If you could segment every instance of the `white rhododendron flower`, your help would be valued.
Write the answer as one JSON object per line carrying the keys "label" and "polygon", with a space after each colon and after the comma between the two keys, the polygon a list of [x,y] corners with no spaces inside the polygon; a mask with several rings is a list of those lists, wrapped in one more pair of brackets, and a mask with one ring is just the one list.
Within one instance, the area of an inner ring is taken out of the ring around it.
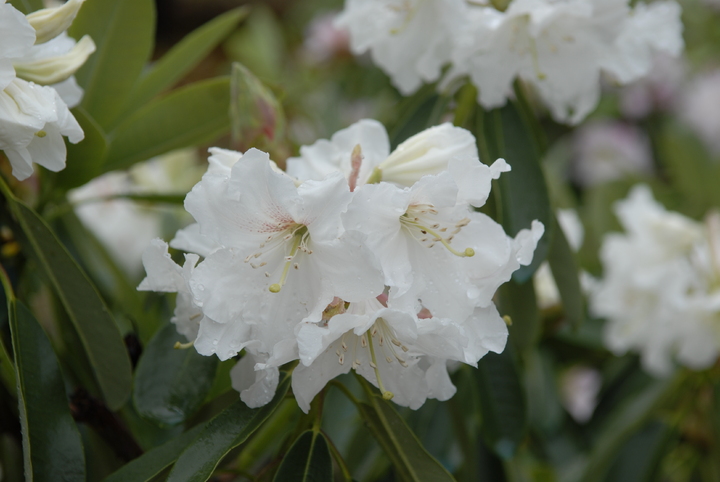
{"label": "white rhododendron flower", "polygon": [[[195,333],[194,345],[199,353],[227,359],[245,349],[245,355],[231,373],[233,384],[247,405],[257,407],[269,402],[277,385],[281,365],[299,359],[293,374],[293,391],[303,411],[330,380],[353,369],[398,404],[418,409],[427,398],[448,399],[455,391],[447,372],[448,361],[474,364],[489,351],[502,352],[509,332],[492,301],[495,291],[519,266],[529,264],[544,227],[536,221],[511,239],[495,221],[471,208],[483,205],[489,194],[492,180],[511,168],[502,159],[488,167],[480,163],[471,133],[444,123],[413,136],[391,153],[384,127],[375,121],[365,120],[301,150],[301,156],[287,161],[289,175],[279,170],[266,153],[252,149],[243,154],[212,147],[208,171],[186,198],[185,206],[198,223],[180,231],[170,245],[205,257],[188,257],[183,268],[170,261],[165,243],[157,239],[143,257],[149,275],[139,288],[178,292],[180,301],[173,320],[184,335]],[[161,280],[164,272],[172,281]]]}
{"label": "white rhododendron flower", "polygon": [[615,82],[626,84],[650,73],[655,54],[660,52],[678,56],[683,46],[679,7],[674,1],[664,1],[630,7],[627,0],[512,0],[505,11],[499,11],[490,4],[457,0],[347,0],[338,24],[350,30],[351,50],[357,54],[370,50],[373,59],[389,76],[404,95],[412,94],[423,82],[432,82],[440,78],[442,65],[452,65],[440,85],[445,85],[459,77],[468,76],[478,88],[478,100],[486,109],[502,106],[511,94],[513,81],[520,78],[533,86],[556,120],[576,125],[593,110],[599,100],[601,72],[607,73]]}
{"label": "white rhododendron flower", "polygon": [[642,185],[634,188],[627,199],[616,203],[616,212],[626,232],[607,235],[601,248],[601,257],[604,269],[603,277],[593,287],[591,295],[591,310],[595,316],[606,318],[605,342],[610,349],[619,355],[633,349],[641,353],[643,365],[650,373],[663,376],[671,372],[674,360],[693,369],[705,368],[714,363],[720,351],[720,216],[717,212],[709,214],[705,223],[699,223],[678,213],[666,211],[663,206],[655,201],[649,188]]}
{"label": "white rhododendron flower", "polygon": [[349,31],[351,51],[358,55],[369,51],[375,63],[390,75],[395,86],[405,95],[412,93],[425,82],[433,82],[439,78],[442,66],[450,61],[454,45],[454,30],[462,22],[467,11],[467,3],[463,0],[348,0],[336,23],[340,27],[345,28]]}
{"label": "white rhododendron flower", "polygon": [[[22,181],[33,173],[33,161],[55,172],[65,168],[66,149],[63,137],[67,137],[70,142],[77,143],[83,139],[84,133],[71,113],[65,100],[72,105],[77,105],[83,93],[71,77],[95,49],[93,41],[87,35],[78,42],[64,34],[84,1],[72,0],[60,6],[34,12],[26,17],[3,0],[0,4],[0,90],[0,149],[4,151],[12,166],[13,175]],[[51,85],[58,85],[60,90],[55,90]]]}

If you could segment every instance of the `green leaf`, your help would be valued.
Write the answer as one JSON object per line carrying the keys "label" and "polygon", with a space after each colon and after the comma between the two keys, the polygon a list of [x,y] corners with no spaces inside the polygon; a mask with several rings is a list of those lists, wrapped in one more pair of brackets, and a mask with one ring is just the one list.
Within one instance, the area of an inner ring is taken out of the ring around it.
{"label": "green leaf", "polygon": [[227,132],[230,127],[229,111],[230,97],[230,83],[228,77],[222,77],[192,84],[177,90],[137,111],[116,128],[105,163],[105,171],[127,168],[136,163],[178,148],[195,145],[210,141]]}
{"label": "green leaf", "polygon": [[44,8],[42,0],[10,0],[9,3],[13,5],[16,9],[20,10],[23,14],[28,14],[40,9]]}
{"label": "green leaf", "polygon": [[541,322],[537,304],[535,290],[532,282],[520,284],[512,279],[498,288],[500,313],[510,317],[511,321],[509,343],[513,344],[520,353],[525,353],[536,345],[541,335]]}
{"label": "green leaf", "polygon": [[311,430],[307,430],[299,436],[285,456],[274,478],[275,482],[293,481],[302,482],[333,482],[333,470],[332,461],[327,440],[322,433]]}
{"label": "green leaf", "polygon": [[628,397],[626,402],[615,410],[592,445],[593,448],[582,475],[578,480],[585,482],[599,482],[603,481],[613,461],[627,440],[639,428],[643,426],[656,408],[663,402],[666,397],[676,391],[678,387],[676,379],[667,379],[654,382],[640,393],[636,393]]}
{"label": "green leaf", "polygon": [[248,14],[250,8],[240,7],[229,11],[215,18],[187,35],[151,67],[138,81],[131,93],[126,105],[126,112],[131,113],[151,100],[157,95],[176,84],[218,45]]}
{"label": "green leaf", "polygon": [[427,481],[437,482],[454,480],[451,474],[434,458],[427,452],[418,439],[403,419],[389,403],[377,395],[371,395],[369,404],[361,401],[358,406],[361,415],[378,442],[388,456],[402,481]]}
{"label": "green leaf", "polygon": [[674,431],[662,422],[655,421],[650,423],[634,434],[628,439],[620,450],[617,458],[611,467],[605,480],[607,482],[652,482],[658,479],[658,474],[662,459],[666,452]]}
{"label": "green leaf", "polygon": [[16,397],[17,395],[17,382],[15,374],[15,367],[11,357],[5,346],[5,342],[0,337],[0,379],[10,394]]}
{"label": "green leaf", "polygon": [[513,456],[525,435],[527,425],[526,404],[524,393],[512,351],[512,347],[509,344],[501,354],[488,353],[479,361],[476,376],[479,392],[480,409],[482,420],[481,430],[489,447],[500,457],[507,460]]}
{"label": "green leaf", "polygon": [[127,481],[140,482],[151,481],[155,476],[175,462],[182,452],[195,440],[205,427],[204,425],[199,425],[160,446],[149,451],[125,465],[105,479],[104,482],[123,482]]}
{"label": "green leaf", "polygon": [[566,319],[576,328],[586,319],[584,297],[579,279],[579,269],[572,250],[556,218],[553,218],[553,235],[548,254],[548,261],[561,298]]}
{"label": "green leaf", "polygon": [[18,299],[9,302],[10,322],[17,373],[19,410],[23,441],[23,453],[26,481],[85,481],[85,459],[80,434],[70,413],[64,383],[57,359],[48,338],[30,311]]}
{"label": "green leaf", "polygon": [[280,405],[290,385],[290,376],[283,372],[276,393],[272,401],[263,407],[252,409],[239,399],[210,421],[200,435],[180,456],[168,478],[168,482],[202,482],[208,480],[221,459],[231,450],[245,441],[273,412]]}
{"label": "green leaf", "polygon": [[180,339],[174,324],[166,324],[150,341],[139,360],[135,373],[133,398],[135,406],[141,416],[155,421],[162,425],[173,425],[183,422],[199,408],[213,383],[218,361],[217,357],[199,355],[195,349],[174,349],[174,343]]}
{"label": "green leaf", "polygon": [[3,184],[2,186],[14,215],[22,230],[21,242],[35,257],[44,270],[69,316],[81,340],[106,403],[111,410],[118,410],[129,397],[131,385],[131,365],[124,343],[117,326],[104,302],[87,276],[73,259],[43,219],[22,202],[14,198]]}
{"label": "green leaf", "polygon": [[88,33],[96,43],[97,50],[75,74],[77,81],[85,90],[82,106],[100,125],[106,128],[110,127],[124,109],[129,94],[151,55],[154,43],[155,17],[154,1],[149,0],[92,0],[84,4],[69,30],[70,36],[77,39]]}
{"label": "green leaf", "polygon": [[81,107],[73,109],[73,114],[85,133],[85,138],[77,144],[66,143],[67,147],[67,159],[66,168],[57,174],[57,183],[64,188],[69,189],[85,184],[101,173],[102,166],[107,147],[107,140],[106,135],[101,126]]}
{"label": "green leaf", "polygon": [[547,188],[540,162],[540,156],[535,147],[535,141],[513,104],[509,104],[501,109],[497,109],[486,114],[485,129],[478,133],[490,147],[490,154],[493,158],[486,162],[492,162],[498,157],[504,158],[513,170],[502,174],[498,181],[500,188],[500,203],[498,217],[508,235],[514,236],[522,229],[529,229],[532,221],[538,219],[545,227],[545,235],[539,240],[531,265],[522,267],[513,273],[513,279],[521,283],[528,281],[547,255],[552,235],[552,212]]}

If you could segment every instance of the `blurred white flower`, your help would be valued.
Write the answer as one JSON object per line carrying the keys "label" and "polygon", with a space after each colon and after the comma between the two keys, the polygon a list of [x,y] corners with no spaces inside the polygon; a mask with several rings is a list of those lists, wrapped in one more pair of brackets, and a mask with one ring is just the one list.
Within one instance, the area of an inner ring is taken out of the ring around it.
{"label": "blurred white flower", "polygon": [[596,107],[600,92],[600,74],[605,71],[622,84],[638,79],[650,71],[653,54],[658,51],[678,56],[683,46],[681,34],[680,7],[672,1],[654,3],[649,6],[641,3],[631,10],[626,1],[574,0],[563,2],[544,0],[513,0],[506,11],[500,12],[488,7],[473,7],[465,21],[458,26],[457,44],[453,51],[453,66],[449,74],[450,78],[468,74],[479,90],[479,100],[485,108],[501,107],[511,93],[513,79],[520,78],[534,86],[556,120],[576,125]]}
{"label": "blurred white flower", "polygon": [[132,194],[162,194],[185,193],[200,177],[199,164],[194,150],[186,149],[167,154],[146,162],[137,164],[129,171],[107,173],[68,193],[68,198],[75,206],[75,212],[84,225],[100,240],[117,263],[128,275],[134,278],[141,274],[142,266],[141,258],[144,251],[153,239],[164,235],[163,224],[168,216],[174,218],[183,213],[168,207],[148,207],[131,200],[117,197]]}
{"label": "blurred white flower", "polygon": [[671,56],[667,54],[656,54],[654,58],[653,67],[648,75],[621,88],[619,92],[620,98],[620,108],[624,116],[635,119],[644,118],[652,112],[657,110],[664,111],[674,108],[681,93],[686,75],[686,66],[683,58]]}
{"label": "blurred white flower", "polygon": [[570,415],[579,423],[585,423],[591,418],[597,404],[597,396],[600,390],[602,383],[601,373],[596,369],[587,366],[579,365],[575,365],[563,373],[560,382],[560,393],[562,403]]}
{"label": "blurred white flower", "polygon": [[307,29],[303,45],[303,49],[311,61],[318,63],[326,61],[349,50],[349,38],[346,30],[338,28],[334,23],[338,15],[337,12],[323,13],[313,19]]}
{"label": "blurred white flower", "polygon": [[629,124],[613,121],[599,120],[587,123],[577,130],[574,137],[574,145],[575,155],[572,167],[572,173],[576,182],[583,186],[590,186],[630,176],[640,176],[652,173],[654,169],[649,141],[644,133],[638,128]]}
{"label": "blurred white flower", "polygon": [[644,368],[655,375],[667,375],[673,368],[673,360],[694,369],[709,367],[717,359],[720,347],[720,216],[716,213],[709,215],[705,225],[677,213],[668,211],[653,199],[650,189],[645,185],[635,187],[626,199],[617,203],[615,210],[626,233],[613,233],[606,236],[601,247],[601,258],[604,270],[602,278],[592,287],[590,308],[592,313],[607,320],[604,335],[606,346],[618,355],[632,349],[640,352]]}
{"label": "blurred white flower", "polygon": [[406,96],[419,88],[423,82],[433,82],[440,77],[442,67],[450,61],[454,43],[454,32],[463,21],[467,13],[467,6],[465,0],[346,0],[344,11],[338,17],[337,26],[348,30],[352,52],[357,55],[370,51],[373,61],[389,75],[394,85]]}
{"label": "blurred white flower", "polygon": [[695,132],[710,150],[716,154],[720,153],[720,113],[716,107],[720,102],[720,68],[700,75],[691,81],[685,90],[679,109],[682,118]]}

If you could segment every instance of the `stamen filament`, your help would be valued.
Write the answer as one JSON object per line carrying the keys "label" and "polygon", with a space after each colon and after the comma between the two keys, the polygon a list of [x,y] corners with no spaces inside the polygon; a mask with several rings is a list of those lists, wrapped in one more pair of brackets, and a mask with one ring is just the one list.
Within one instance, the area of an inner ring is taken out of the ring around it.
{"label": "stamen filament", "polygon": [[416,221],[406,218],[405,223],[418,228],[422,231],[428,233],[434,237],[433,242],[440,242],[453,254],[460,257],[472,257],[475,253],[473,249],[468,247],[462,252],[458,251],[452,247],[446,239],[433,230],[423,225]]}
{"label": "stamen filament", "polygon": [[372,339],[372,335],[368,337],[368,342],[371,356],[372,364],[373,369],[374,369],[379,388],[381,392],[383,399],[387,400],[391,400],[394,396],[393,392],[386,391],[383,385],[380,374],[377,364],[375,352]]}
{"label": "stamen filament", "polygon": [[306,232],[299,236],[296,235],[297,229],[293,234],[295,237],[289,256],[286,257],[286,261],[284,267],[279,283],[275,283],[270,285],[269,290],[274,293],[278,293],[285,284],[290,267],[295,256],[302,241],[305,237]]}

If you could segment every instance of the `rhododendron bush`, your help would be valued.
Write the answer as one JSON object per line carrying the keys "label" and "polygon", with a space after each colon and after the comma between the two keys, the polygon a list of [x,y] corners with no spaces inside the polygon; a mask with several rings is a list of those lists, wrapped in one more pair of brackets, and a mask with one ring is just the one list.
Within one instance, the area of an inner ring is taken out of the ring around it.
{"label": "rhododendron bush", "polygon": [[692,0],[317,0],[280,2],[145,0],[0,0],[0,278],[4,300],[0,314],[0,479],[10,481],[524,481],[720,481],[720,188],[717,4]]}

